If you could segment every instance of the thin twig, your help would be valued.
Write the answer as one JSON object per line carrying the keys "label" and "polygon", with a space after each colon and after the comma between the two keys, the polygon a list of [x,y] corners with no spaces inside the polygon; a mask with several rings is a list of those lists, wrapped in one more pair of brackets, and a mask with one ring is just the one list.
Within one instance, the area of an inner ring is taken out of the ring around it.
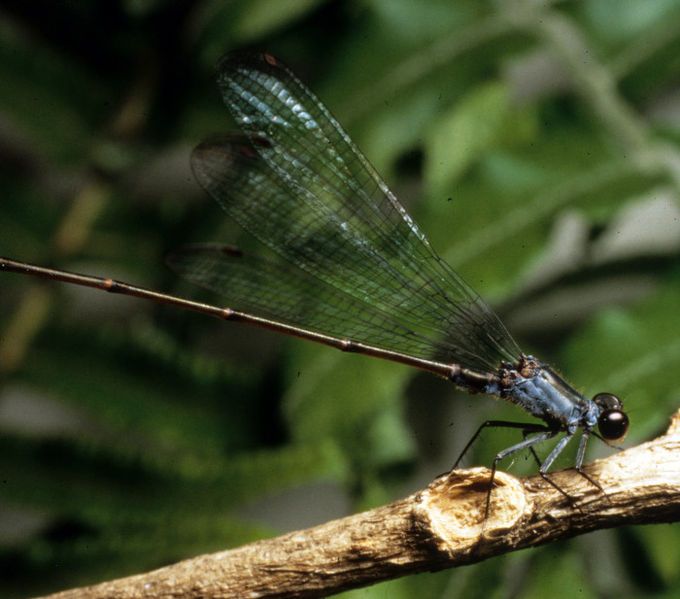
{"label": "thin twig", "polygon": [[553,474],[552,478],[573,499],[569,501],[539,476],[522,480],[497,472],[491,507],[489,518],[483,521],[489,471],[483,468],[456,471],[435,480],[422,491],[388,505],[311,528],[226,551],[194,558],[154,571],[89,587],[55,594],[51,598],[206,597],[324,597],[334,593],[419,572],[440,570],[481,561],[490,557],[600,529],[633,524],[670,522],[680,520],[680,410],[666,434],[655,440],[592,463],[586,470],[606,492],[606,496],[572,469]]}

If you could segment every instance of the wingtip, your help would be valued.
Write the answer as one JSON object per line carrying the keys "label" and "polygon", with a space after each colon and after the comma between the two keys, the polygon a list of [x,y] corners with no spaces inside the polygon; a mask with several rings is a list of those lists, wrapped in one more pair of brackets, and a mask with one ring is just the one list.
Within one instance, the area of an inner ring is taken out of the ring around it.
{"label": "wingtip", "polygon": [[225,54],[218,60],[217,67],[218,72],[223,73],[228,72],[236,66],[262,66],[266,68],[277,67],[281,67],[282,63],[271,53],[264,51],[250,51],[238,50],[236,51],[231,51]]}

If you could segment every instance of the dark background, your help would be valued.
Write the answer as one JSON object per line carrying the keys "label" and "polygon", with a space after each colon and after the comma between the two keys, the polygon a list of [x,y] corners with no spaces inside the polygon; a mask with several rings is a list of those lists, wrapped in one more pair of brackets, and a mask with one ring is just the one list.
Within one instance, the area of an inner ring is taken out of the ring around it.
{"label": "dark background", "polygon": [[[214,84],[214,66],[221,53],[238,48],[266,49],[290,65],[327,104],[407,206],[439,252],[497,309],[523,348],[556,365],[584,394],[611,391],[623,397],[633,423],[626,444],[635,444],[662,432],[680,399],[680,265],[680,3],[669,0],[558,2],[244,0],[185,2],[132,0],[93,2],[2,2],[0,15],[0,255],[111,277],[187,296],[206,297],[164,267],[164,253],[189,240],[250,243],[193,181],[187,162],[191,148],[205,137],[233,127]],[[524,418],[513,406],[458,393],[447,383],[403,367],[136,300],[3,274],[0,278],[0,595],[22,596],[101,581],[328,520],[402,497],[448,469],[476,426],[486,418]],[[648,526],[605,531],[448,572],[414,577],[346,594],[358,597],[672,597],[680,587],[680,536],[677,526]],[[467,463],[484,464],[517,437],[489,431]],[[524,456],[502,467],[518,474],[536,470]],[[611,451],[594,441],[588,459]]]}

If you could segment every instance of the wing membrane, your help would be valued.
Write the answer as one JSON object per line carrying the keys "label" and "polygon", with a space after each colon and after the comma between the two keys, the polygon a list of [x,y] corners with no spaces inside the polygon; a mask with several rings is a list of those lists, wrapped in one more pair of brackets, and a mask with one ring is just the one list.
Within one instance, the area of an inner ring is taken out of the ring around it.
{"label": "wing membrane", "polygon": [[[352,310],[361,310],[376,326],[365,328],[355,340],[399,351],[418,351],[421,357],[428,344],[428,358],[454,362],[479,370],[495,370],[501,360],[513,360],[521,352],[494,313],[468,285],[438,257],[421,231],[325,107],[292,73],[269,55],[228,57],[221,62],[218,82],[225,102],[249,140],[234,138],[199,145],[191,160],[198,181],[220,203],[227,213],[289,264],[303,271],[283,270],[289,278],[294,271],[298,297],[307,286],[300,281],[303,273],[326,286],[318,299],[331,303],[332,292],[352,304]],[[329,332],[330,320],[307,322],[300,313],[296,325],[318,327],[319,332]],[[407,349],[407,341],[398,337],[405,334],[419,339],[419,350]],[[379,327],[393,332],[386,339],[378,335]],[[271,318],[284,316],[272,306]],[[226,297],[231,299],[236,290],[225,290]],[[264,278],[274,288],[273,274]],[[340,314],[331,319],[337,324]]]}
{"label": "wing membrane", "polygon": [[230,307],[235,309],[342,339],[370,341],[370,345],[401,352],[425,360],[430,359],[439,341],[435,338],[427,338],[407,328],[368,304],[340,291],[294,266],[245,253],[233,247],[214,244],[200,244],[183,248],[170,254],[167,259],[169,265],[188,280],[230,299]]}

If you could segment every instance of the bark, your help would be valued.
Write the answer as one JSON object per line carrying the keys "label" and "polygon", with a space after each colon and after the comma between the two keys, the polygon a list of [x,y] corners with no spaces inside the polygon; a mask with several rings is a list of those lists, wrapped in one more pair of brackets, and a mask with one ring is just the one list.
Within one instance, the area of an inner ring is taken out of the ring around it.
{"label": "bark", "polygon": [[196,557],[151,572],[49,596],[56,599],[84,598],[171,597],[323,597],[345,590],[419,572],[439,570],[477,562],[493,556],[605,528],[634,524],[672,522],[680,519],[680,412],[676,414],[667,433],[655,440],[592,463],[585,470],[605,490],[605,494],[572,469],[549,475],[573,499],[569,500],[539,476],[520,480],[498,471],[489,516],[483,519],[489,472],[485,467],[454,471],[433,481],[426,489],[388,505],[310,528],[223,552]]}

